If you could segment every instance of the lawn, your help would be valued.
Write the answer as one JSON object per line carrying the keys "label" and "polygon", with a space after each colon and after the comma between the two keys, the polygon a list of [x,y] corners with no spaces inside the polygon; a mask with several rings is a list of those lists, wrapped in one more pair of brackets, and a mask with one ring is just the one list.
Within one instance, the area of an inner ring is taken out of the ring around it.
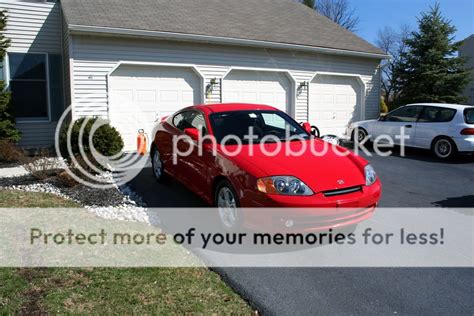
{"label": "lawn", "polygon": [[[174,313],[217,313],[221,314],[238,313],[251,314],[252,310],[245,301],[236,294],[220,279],[219,275],[204,268],[141,268],[137,269],[127,268],[84,268],[80,269],[60,268],[0,268],[0,314],[35,313],[84,313],[105,314]],[[79,207],[74,203],[50,194],[0,190],[0,207]]]}

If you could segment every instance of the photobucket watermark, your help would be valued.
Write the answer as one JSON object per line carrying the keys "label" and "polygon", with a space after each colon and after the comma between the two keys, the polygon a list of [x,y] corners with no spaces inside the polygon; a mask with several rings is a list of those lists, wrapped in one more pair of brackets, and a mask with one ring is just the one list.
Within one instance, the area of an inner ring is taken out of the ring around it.
{"label": "photobucket watermark", "polygon": [[[330,153],[340,157],[345,157],[353,153],[358,155],[362,153],[369,157],[376,155],[384,157],[392,156],[394,145],[400,146],[400,156],[405,157],[405,146],[410,137],[406,132],[404,127],[400,128],[400,133],[395,135],[382,134],[373,139],[368,135],[361,139],[357,138],[353,139],[353,151],[339,145],[305,134],[292,134],[290,130],[286,128],[284,136],[274,134],[260,135],[254,127],[250,127],[244,135],[229,134],[219,139],[212,135],[196,129],[188,129],[182,134],[172,136],[172,150],[173,164],[177,164],[180,158],[196,154],[201,157],[205,155],[217,156],[219,152],[228,157],[243,155],[250,157],[263,155],[270,158],[279,156],[294,157],[301,157],[307,155],[311,155],[315,157],[322,157]],[[357,128],[353,134],[357,135]]]}

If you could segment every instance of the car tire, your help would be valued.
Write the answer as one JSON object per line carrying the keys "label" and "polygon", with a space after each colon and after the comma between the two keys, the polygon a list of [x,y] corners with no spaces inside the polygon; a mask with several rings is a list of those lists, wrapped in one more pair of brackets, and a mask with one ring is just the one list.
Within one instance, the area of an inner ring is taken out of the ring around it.
{"label": "car tire", "polygon": [[457,149],[456,145],[450,138],[446,137],[439,137],[434,140],[433,140],[431,148],[432,153],[439,159],[444,160],[448,160],[453,158],[457,153]]}
{"label": "car tire", "polygon": [[240,204],[238,196],[231,183],[226,180],[221,180],[216,187],[214,195],[214,204],[217,209],[219,222],[222,228],[227,231],[232,231],[236,230],[240,228],[242,224],[242,218],[240,209]]}
{"label": "car tire", "polygon": [[[365,139],[368,137],[368,134],[366,130],[362,128],[355,128],[353,132],[352,139],[355,144],[356,140],[359,144]],[[369,143],[370,143],[370,139],[366,142]]]}
{"label": "car tire", "polygon": [[154,178],[158,182],[162,182],[165,178],[165,172],[163,163],[161,159],[160,154],[157,148],[153,147],[151,151],[152,170]]}

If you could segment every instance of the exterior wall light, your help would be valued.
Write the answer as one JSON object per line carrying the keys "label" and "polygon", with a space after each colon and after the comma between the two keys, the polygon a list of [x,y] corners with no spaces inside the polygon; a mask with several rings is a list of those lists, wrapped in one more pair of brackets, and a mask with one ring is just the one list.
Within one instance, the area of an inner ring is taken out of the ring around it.
{"label": "exterior wall light", "polygon": [[209,83],[206,87],[206,96],[208,99],[214,90],[214,87],[218,85],[218,79],[216,78],[212,78]]}
{"label": "exterior wall light", "polygon": [[300,95],[303,90],[303,89],[307,89],[309,85],[307,81],[302,81],[304,82],[301,82],[297,88],[297,94]]}

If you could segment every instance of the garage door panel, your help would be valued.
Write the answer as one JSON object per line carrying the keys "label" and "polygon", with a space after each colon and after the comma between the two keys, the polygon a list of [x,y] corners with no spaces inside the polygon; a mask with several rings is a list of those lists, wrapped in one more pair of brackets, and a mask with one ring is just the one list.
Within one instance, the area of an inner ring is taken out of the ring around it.
{"label": "garage door panel", "polygon": [[194,98],[194,92],[192,91],[183,91],[181,94],[182,97],[181,98],[185,103],[188,102],[193,102]]}
{"label": "garage door panel", "polygon": [[261,93],[259,102],[267,104],[272,104],[277,102],[276,99],[280,100],[280,97],[275,98],[275,95],[272,93]]}
{"label": "garage door panel", "polygon": [[137,93],[137,101],[140,103],[152,103],[152,104],[156,103],[156,90],[138,90]]}
{"label": "garage door panel", "polygon": [[243,92],[239,95],[241,95],[240,100],[241,98],[241,101],[250,103],[254,103],[258,102],[258,93],[254,92],[255,93],[249,92]]}
{"label": "garage door panel", "polygon": [[291,84],[285,74],[274,72],[264,72],[240,70],[234,70],[224,78],[222,85],[222,99],[224,103],[240,102],[245,103],[256,103],[267,104],[278,108],[287,112],[291,88]]}
{"label": "garage door panel", "polygon": [[160,101],[169,102],[177,102],[178,100],[178,91],[161,91],[160,97]]}
{"label": "garage door panel", "polygon": [[309,121],[320,129],[322,134],[333,134],[342,136],[345,131],[346,127],[350,122],[361,120],[361,103],[360,86],[356,78],[352,77],[348,77],[324,75],[320,75],[315,78],[310,85],[309,102]]}
{"label": "garage door panel", "polygon": [[133,103],[133,91],[129,90],[117,90],[112,94],[111,95],[111,101],[115,106],[116,110],[120,112],[127,111],[127,108],[128,110],[130,104]]}
{"label": "garage door panel", "polygon": [[138,129],[144,129],[147,134],[151,134],[157,118],[172,114],[184,107],[195,104],[200,102],[201,80],[192,69],[181,67],[170,67],[131,65],[121,65],[110,77],[110,93],[109,116],[111,123],[121,134],[125,144],[124,151],[136,151],[136,138]]}

